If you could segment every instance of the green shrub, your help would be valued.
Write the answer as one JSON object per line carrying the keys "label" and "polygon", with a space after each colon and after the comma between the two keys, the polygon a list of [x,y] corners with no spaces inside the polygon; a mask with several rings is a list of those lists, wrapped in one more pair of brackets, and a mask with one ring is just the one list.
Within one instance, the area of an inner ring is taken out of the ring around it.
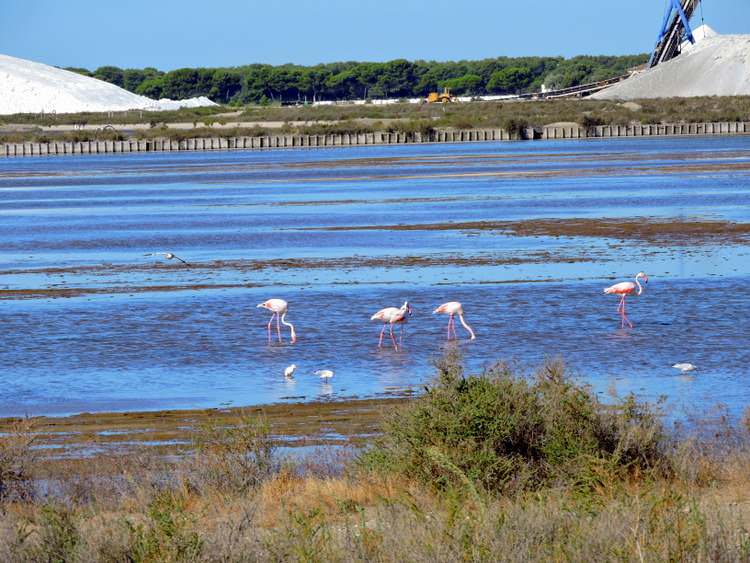
{"label": "green shrub", "polygon": [[133,524],[127,520],[126,524],[130,532],[130,548],[126,560],[137,562],[166,561],[193,561],[198,559],[203,549],[203,542],[194,529],[196,517],[188,511],[186,498],[178,492],[166,490],[156,495],[149,505],[147,511],[148,518],[146,523]]}
{"label": "green shrub", "polygon": [[197,452],[194,458],[194,467],[190,474],[191,485],[200,490],[204,486],[219,490],[241,493],[257,487],[275,471],[274,448],[267,420],[261,416],[241,415],[227,424],[215,421],[204,424],[195,440]]}
{"label": "green shrub", "polygon": [[575,384],[566,374],[561,362],[548,362],[530,378],[517,375],[505,364],[498,364],[478,376],[464,376],[460,356],[450,353],[437,362],[438,378],[423,396],[391,413],[385,420],[383,436],[359,460],[362,467],[378,471],[395,472],[441,489],[478,487],[491,492],[510,492],[536,489],[546,486],[573,486],[582,490],[592,490],[613,479],[635,472],[662,470],[667,466],[662,428],[659,418],[649,406],[640,404],[631,396],[615,406],[604,406],[587,387]]}
{"label": "green shrub", "polygon": [[62,563],[74,560],[76,549],[80,542],[81,538],[75,523],[73,512],[69,509],[61,506],[46,505],[42,507],[38,524],[38,541],[31,550],[30,560],[37,561],[45,561],[57,563]]}

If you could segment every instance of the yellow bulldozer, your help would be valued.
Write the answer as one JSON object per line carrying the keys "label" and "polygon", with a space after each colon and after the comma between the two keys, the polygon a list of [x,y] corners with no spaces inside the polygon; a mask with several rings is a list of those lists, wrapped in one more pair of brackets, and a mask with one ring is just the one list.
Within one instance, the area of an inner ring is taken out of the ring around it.
{"label": "yellow bulldozer", "polygon": [[456,101],[455,97],[451,95],[449,88],[444,88],[442,93],[435,92],[431,92],[428,94],[427,101],[429,103],[451,103]]}

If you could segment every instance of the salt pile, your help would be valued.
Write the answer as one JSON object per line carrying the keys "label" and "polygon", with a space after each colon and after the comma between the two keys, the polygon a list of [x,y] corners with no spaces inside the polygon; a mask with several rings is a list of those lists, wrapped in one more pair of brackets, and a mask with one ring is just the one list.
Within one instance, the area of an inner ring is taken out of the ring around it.
{"label": "salt pile", "polygon": [[591,96],[592,99],[612,100],[625,100],[649,98],[750,95],[750,35],[719,35],[707,26],[702,26],[695,31],[696,44],[684,44],[682,53],[673,59],[660,64],[654,68],[638,73],[623,81]]}
{"label": "salt pile", "polygon": [[5,115],[19,113],[67,113],[121,111],[132,109],[157,110],[179,109],[179,107],[194,107],[216,105],[206,97],[195,98],[188,100],[176,101],[165,99],[158,101],[129,92],[115,85],[93,78],[40,63],[4,55],[0,55],[0,114]]}

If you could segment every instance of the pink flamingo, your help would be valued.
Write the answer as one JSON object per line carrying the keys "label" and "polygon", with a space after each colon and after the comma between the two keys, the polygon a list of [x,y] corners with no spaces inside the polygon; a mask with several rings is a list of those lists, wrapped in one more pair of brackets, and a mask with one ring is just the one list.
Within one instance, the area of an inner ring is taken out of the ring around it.
{"label": "pink flamingo", "polygon": [[634,294],[639,296],[643,293],[643,288],[638,281],[642,278],[644,283],[648,283],[648,276],[643,272],[639,272],[635,277],[635,283],[631,282],[622,282],[611,286],[604,289],[604,294],[611,294],[620,295],[621,297],[617,310],[621,318],[621,328],[624,328],[626,322],[630,328],[634,327],[627,317],[626,313],[625,302],[626,296],[633,295],[637,287],[637,293]]}
{"label": "pink flamingo", "polygon": [[440,306],[432,312],[435,314],[449,314],[448,329],[448,340],[451,340],[451,330],[452,328],[454,338],[457,338],[455,327],[455,323],[454,316],[457,314],[462,325],[470,334],[470,340],[475,340],[475,334],[471,327],[465,322],[462,306],[460,302],[449,302]]}
{"label": "pink flamingo", "polygon": [[386,327],[390,326],[390,336],[395,350],[399,349],[394,337],[393,330],[394,324],[401,324],[401,330],[400,341],[402,340],[404,323],[406,322],[407,316],[412,314],[412,309],[409,303],[405,301],[401,308],[390,307],[382,309],[373,315],[370,320],[378,320],[383,322],[383,327],[380,333],[379,343],[378,348],[381,348]]}
{"label": "pink flamingo", "polygon": [[285,300],[279,299],[270,299],[262,303],[257,305],[257,308],[263,308],[272,312],[272,316],[268,324],[268,342],[271,343],[271,328],[274,318],[276,318],[276,322],[278,337],[278,341],[282,342],[280,327],[279,322],[290,328],[291,336],[291,342],[293,345],[296,341],[296,335],[294,327],[290,322],[286,322],[285,318],[288,311],[288,304]]}

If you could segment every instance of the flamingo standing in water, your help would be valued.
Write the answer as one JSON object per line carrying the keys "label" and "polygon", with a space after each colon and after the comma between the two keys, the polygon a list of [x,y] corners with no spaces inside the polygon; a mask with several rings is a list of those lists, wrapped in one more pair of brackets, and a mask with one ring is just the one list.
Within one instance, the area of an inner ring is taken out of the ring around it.
{"label": "flamingo standing in water", "polygon": [[467,330],[470,335],[470,340],[475,340],[475,334],[471,327],[465,322],[462,306],[460,302],[449,302],[440,306],[432,312],[435,314],[449,314],[448,329],[448,334],[447,339],[451,340],[451,328],[453,331],[453,337],[457,339],[454,316],[458,315],[460,321],[463,327]]}
{"label": "flamingo standing in water", "polygon": [[257,305],[257,308],[263,308],[272,312],[272,316],[267,326],[268,330],[268,342],[271,343],[271,328],[274,318],[276,319],[277,332],[278,336],[278,341],[282,342],[280,327],[280,323],[290,328],[291,336],[291,342],[293,345],[296,341],[296,335],[294,327],[291,323],[286,321],[285,318],[288,311],[288,304],[285,300],[279,299],[270,299],[262,303]]}
{"label": "flamingo standing in water", "polygon": [[644,292],[639,280],[643,279],[644,283],[648,284],[648,276],[643,272],[639,272],[635,277],[635,282],[622,282],[611,286],[604,289],[604,294],[611,294],[620,295],[621,297],[617,310],[621,318],[621,328],[624,328],[626,323],[630,328],[634,327],[627,317],[626,313],[625,300],[627,296],[635,294],[639,296]]}
{"label": "flamingo standing in water", "polygon": [[412,315],[412,309],[409,303],[405,301],[401,308],[390,307],[382,309],[373,315],[370,320],[378,320],[383,322],[383,326],[380,335],[378,348],[381,348],[386,327],[390,326],[390,336],[395,350],[399,349],[394,337],[393,330],[394,324],[402,324],[400,340],[402,340],[403,332],[403,323],[405,323],[408,315]]}

